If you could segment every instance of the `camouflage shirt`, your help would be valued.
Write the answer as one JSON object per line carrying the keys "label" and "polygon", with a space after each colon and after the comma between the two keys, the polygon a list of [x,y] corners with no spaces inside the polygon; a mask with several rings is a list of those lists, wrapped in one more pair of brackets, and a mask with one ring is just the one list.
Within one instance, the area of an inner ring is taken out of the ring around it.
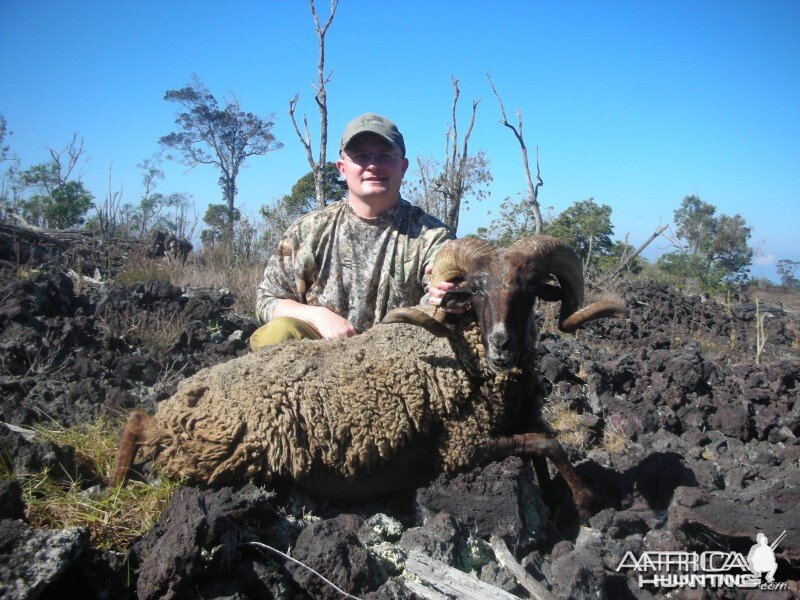
{"label": "camouflage shirt", "polygon": [[291,225],[269,260],[257,292],[256,310],[261,323],[269,321],[278,302],[283,299],[291,299],[306,304],[326,307],[349,321],[357,331],[362,332],[381,320],[391,308],[418,304],[424,293],[424,270],[444,243],[455,236],[442,222],[401,198],[389,211],[373,219],[359,217],[345,200],[333,203],[325,208],[305,215]]}

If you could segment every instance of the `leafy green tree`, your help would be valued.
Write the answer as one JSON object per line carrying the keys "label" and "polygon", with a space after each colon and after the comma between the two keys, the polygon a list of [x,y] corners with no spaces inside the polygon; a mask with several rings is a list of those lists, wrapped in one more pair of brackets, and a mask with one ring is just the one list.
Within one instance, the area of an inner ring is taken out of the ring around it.
{"label": "leafy green tree", "polygon": [[[201,231],[200,238],[203,245],[213,248],[217,246],[220,241],[225,241],[230,243],[234,238],[228,237],[234,228],[234,224],[241,219],[241,213],[238,209],[234,208],[232,214],[226,205],[218,204],[210,204],[207,209],[203,220],[210,228]],[[229,221],[232,215],[234,221]]]}
{"label": "leafy green tree", "polygon": [[74,133],[72,139],[64,149],[59,151],[48,148],[51,158],[49,162],[37,164],[21,172],[18,176],[20,187],[37,192],[28,198],[20,201],[23,217],[29,224],[42,225],[58,228],[69,228],[84,222],[85,213],[91,208],[93,197],[85,188],[80,180],[72,180],[71,177],[83,154],[83,140]]}
{"label": "leafy green tree", "polygon": [[703,201],[696,194],[684,198],[680,206],[674,213],[674,220],[676,227],[676,235],[687,243],[690,254],[703,254],[711,247],[716,229],[716,219],[714,215],[716,208],[712,205]]}
{"label": "leafy green tree", "polygon": [[610,219],[612,210],[608,205],[595,203],[593,198],[582,201],[576,202],[568,207],[545,226],[543,233],[558,238],[572,246],[587,265],[595,256],[604,256],[610,253],[613,246],[611,238],[613,227]]}
{"label": "leafy green tree", "polygon": [[776,262],[776,269],[781,279],[781,285],[794,289],[800,288],[800,279],[797,278],[795,274],[796,270],[800,267],[800,261],[797,261],[789,259],[782,259]]}
{"label": "leafy green tree", "polygon": [[50,195],[43,200],[43,214],[49,226],[61,229],[67,229],[83,223],[87,212],[92,206],[93,196],[86,190],[80,181],[70,181],[56,187]]}
{"label": "leafy green tree", "polygon": [[716,207],[693,195],[684,198],[680,206],[674,213],[677,238],[686,245],[676,252],[667,254],[661,257],[657,264],[673,276],[698,278],[707,288],[713,288],[725,283],[731,283],[745,279],[752,261],[753,251],[748,245],[751,229],[740,215],[716,215]]}
{"label": "leafy green tree", "polygon": [[168,159],[174,160],[191,168],[201,164],[216,166],[220,173],[219,181],[227,215],[225,222],[229,249],[232,253],[233,229],[236,218],[235,198],[237,194],[236,181],[243,164],[251,156],[263,155],[282,146],[275,138],[271,131],[274,124],[274,117],[263,119],[252,113],[241,110],[238,100],[232,97],[222,107],[202,82],[195,76],[189,84],[178,90],[168,90],[163,98],[167,101],[177,103],[180,107],[175,123],[179,129],[160,138],[159,142],[163,147],[177,151],[177,156],[167,155]]}

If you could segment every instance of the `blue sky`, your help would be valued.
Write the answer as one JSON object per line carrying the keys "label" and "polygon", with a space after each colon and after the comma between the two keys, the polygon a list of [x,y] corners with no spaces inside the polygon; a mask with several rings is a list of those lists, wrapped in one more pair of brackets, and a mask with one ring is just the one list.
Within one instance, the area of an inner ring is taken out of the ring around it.
{"label": "blue sky", "polygon": [[[539,146],[542,175],[541,204],[558,212],[574,202],[591,197],[612,207],[615,236],[639,245],[660,223],[668,223],[684,195],[696,194],[726,214],[740,213],[753,228],[752,244],[762,254],[752,274],[775,277],[775,260],[800,257],[800,1],[786,0],[719,2],[537,2],[507,1],[369,2],[342,0],[327,40],[327,65],[335,71],[328,87],[330,120],[329,158],[334,153],[343,124],[358,114],[374,110],[395,120],[404,134],[412,162],[417,155],[441,158],[451,99],[451,74],[461,79],[461,120],[466,123],[470,99],[482,98],[470,148],[487,152],[494,180],[491,197],[462,215],[461,235],[489,222],[501,201],[526,189],[516,139],[498,123],[497,105],[485,78],[489,70],[509,111],[522,108],[528,146]],[[103,1],[57,2],[2,0],[0,4],[0,110],[14,134],[8,140],[25,167],[47,160],[46,146],[63,147],[75,131],[83,136],[89,161],[83,166],[85,184],[99,198],[106,192],[110,166],[114,188],[123,187],[125,201],[136,203],[142,188],[137,163],[158,151],[157,139],[172,130],[175,109],[162,99],[165,91],[183,86],[195,72],[218,98],[235,93],[245,110],[277,116],[273,132],[285,147],[264,157],[252,157],[239,180],[238,205],[249,215],[286,193],[309,168],[286,113],[289,98],[300,91],[299,111],[307,113],[315,136],[317,117],[309,83],[315,78],[316,40],[306,2]],[[193,193],[201,216],[207,204],[221,202],[216,173],[210,168],[166,164],[160,191]],[[650,248],[650,257],[667,248],[663,241]],[[327,1],[317,7],[327,15]]]}

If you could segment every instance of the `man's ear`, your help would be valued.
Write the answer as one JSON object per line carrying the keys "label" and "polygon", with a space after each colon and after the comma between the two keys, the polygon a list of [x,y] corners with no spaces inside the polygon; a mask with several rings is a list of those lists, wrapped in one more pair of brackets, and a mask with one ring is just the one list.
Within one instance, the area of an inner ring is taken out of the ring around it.
{"label": "man's ear", "polygon": [[473,294],[469,289],[468,284],[463,284],[458,287],[446,292],[441,301],[440,306],[450,308],[459,307],[463,308],[468,306],[472,299]]}

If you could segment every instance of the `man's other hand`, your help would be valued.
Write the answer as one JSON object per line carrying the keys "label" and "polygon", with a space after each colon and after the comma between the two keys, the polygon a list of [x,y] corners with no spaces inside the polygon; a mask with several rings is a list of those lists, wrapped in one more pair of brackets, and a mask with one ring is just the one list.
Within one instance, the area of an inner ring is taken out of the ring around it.
{"label": "man's other hand", "polygon": [[319,331],[323,338],[333,340],[347,338],[354,336],[358,333],[349,321],[332,311],[324,307],[314,307],[309,322]]}
{"label": "man's other hand", "polygon": [[[441,304],[442,299],[447,292],[458,287],[454,283],[443,281],[428,289],[428,304],[435,306],[444,312],[456,314],[463,314],[467,309],[463,307],[442,307]],[[429,264],[425,269],[425,274],[430,275],[432,271],[432,266]]]}

